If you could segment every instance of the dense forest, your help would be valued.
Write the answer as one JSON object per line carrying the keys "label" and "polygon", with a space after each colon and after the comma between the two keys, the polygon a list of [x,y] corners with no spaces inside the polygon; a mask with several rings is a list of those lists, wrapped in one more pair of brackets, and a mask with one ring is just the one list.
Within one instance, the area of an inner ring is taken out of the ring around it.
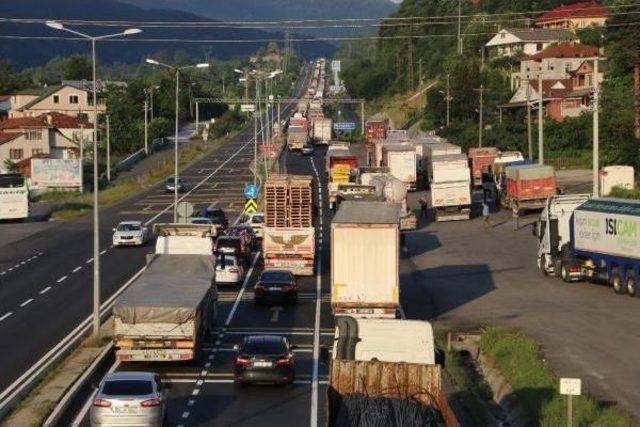
{"label": "dense forest", "polygon": [[[342,75],[352,96],[372,99],[410,91],[422,76],[427,81],[437,81],[437,86],[428,92],[428,108],[421,117],[423,130],[435,130],[466,147],[478,145],[479,87],[483,85],[484,145],[527,152],[526,114],[522,111],[505,112],[501,123],[496,106],[509,100],[512,95],[509,77],[515,63],[512,59],[487,57],[482,67],[481,47],[502,27],[526,27],[529,18],[535,18],[537,12],[569,3],[565,0],[483,0],[462,2],[462,56],[457,53],[457,2],[449,0],[404,0],[400,8],[380,28],[378,40],[353,42],[343,45],[339,55],[344,62]],[[604,48],[606,74],[601,93],[600,138],[602,150],[601,158],[604,164],[625,163],[640,166],[640,148],[633,134],[633,67],[640,57],[640,6],[634,0],[604,0],[604,4],[611,8],[611,16],[605,28],[581,30],[578,34],[582,42]],[[581,116],[558,123],[545,120],[545,153],[551,162],[555,158],[571,159],[578,165],[588,165],[592,140],[592,117],[589,112]],[[446,128],[446,75],[450,77],[451,97],[451,125]],[[431,17],[417,20],[411,17]],[[534,124],[534,142],[537,137]]]}

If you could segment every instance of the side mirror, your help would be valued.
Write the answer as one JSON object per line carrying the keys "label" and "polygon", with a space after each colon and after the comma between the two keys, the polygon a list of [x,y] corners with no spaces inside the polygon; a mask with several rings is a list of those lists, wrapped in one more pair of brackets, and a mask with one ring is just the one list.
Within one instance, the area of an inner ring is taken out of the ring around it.
{"label": "side mirror", "polygon": [[435,349],[435,363],[443,368],[445,367],[445,351],[441,349]]}
{"label": "side mirror", "polygon": [[325,346],[321,346],[320,349],[320,360],[324,363],[328,363],[330,360],[330,352],[329,348]]}
{"label": "side mirror", "polygon": [[237,352],[240,350],[240,346],[237,344],[233,346],[233,350]]}

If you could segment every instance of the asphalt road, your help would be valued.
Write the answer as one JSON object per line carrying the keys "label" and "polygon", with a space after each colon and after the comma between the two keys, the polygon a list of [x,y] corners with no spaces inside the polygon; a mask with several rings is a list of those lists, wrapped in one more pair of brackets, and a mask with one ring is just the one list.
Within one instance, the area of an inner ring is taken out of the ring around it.
{"label": "asphalt road", "polygon": [[[422,218],[419,230],[408,234],[406,240],[408,269],[403,277],[402,301],[407,318],[434,320],[436,325],[446,325],[463,329],[474,329],[483,325],[504,325],[520,328],[540,343],[546,359],[557,376],[583,378],[583,390],[605,402],[616,403],[640,420],[640,391],[638,384],[640,369],[636,361],[640,343],[640,336],[632,332],[640,329],[639,301],[630,297],[615,295],[610,287],[579,282],[567,284],[556,278],[541,276],[536,267],[537,242],[531,233],[530,225],[539,215],[531,214],[520,220],[519,229],[514,231],[514,224],[506,210],[492,215],[493,229],[484,231],[481,218],[457,222],[426,222]],[[571,186],[580,191],[590,186],[578,181]],[[417,205],[418,193],[412,193],[413,206]]]}
{"label": "asphalt road", "polygon": [[[256,253],[256,265],[249,279],[238,289],[220,288],[218,332],[205,343],[205,353],[195,362],[187,365],[158,363],[117,365],[117,370],[146,370],[159,373],[169,385],[167,425],[181,426],[207,426],[325,425],[327,366],[318,360],[318,346],[331,344],[333,333],[333,318],[330,307],[328,231],[330,222],[326,194],[324,194],[316,223],[318,248],[316,276],[298,278],[300,297],[298,303],[293,305],[254,305],[252,289],[261,268],[261,258]],[[300,346],[295,353],[296,382],[292,387],[252,386],[240,389],[233,385],[233,345],[240,343],[244,336],[265,333],[287,336],[291,343]],[[315,200],[319,200],[318,191],[326,192],[323,156],[325,149],[319,149],[314,156],[304,157],[295,152],[284,157],[289,173],[316,176]],[[88,413],[80,411],[77,415],[78,425],[88,425]],[[90,397],[85,395],[83,400],[90,403]]]}
{"label": "asphalt road", "polygon": [[[0,353],[0,403],[26,380],[31,370],[48,360],[59,344],[73,335],[73,331],[90,316],[92,308],[92,219],[88,216],[72,221],[59,223],[0,248],[0,339],[6,350]],[[133,196],[111,207],[102,210],[100,220],[101,258],[101,301],[103,305],[143,267],[145,254],[152,251],[151,247],[131,248],[111,248],[112,228],[123,220],[138,219],[150,224],[171,221],[173,195],[165,193],[161,183],[143,193]],[[253,123],[235,138],[183,171],[181,175],[191,192],[180,196],[200,208],[214,204],[224,209],[232,216],[240,213],[243,200],[242,187],[253,179],[248,167],[253,157]],[[296,85],[296,94],[306,85],[309,75]],[[284,106],[283,117],[291,107]]]}

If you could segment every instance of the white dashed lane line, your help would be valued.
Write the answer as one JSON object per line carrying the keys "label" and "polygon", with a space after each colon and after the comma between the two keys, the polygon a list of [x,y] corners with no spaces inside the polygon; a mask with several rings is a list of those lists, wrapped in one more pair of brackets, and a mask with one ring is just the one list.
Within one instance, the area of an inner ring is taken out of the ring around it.
{"label": "white dashed lane line", "polygon": [[24,307],[29,304],[33,301],[33,298],[31,298],[27,300],[20,304],[20,307]]}
{"label": "white dashed lane line", "polygon": [[72,270],[72,273],[75,273],[82,269],[82,267],[80,266],[77,267]]}
{"label": "white dashed lane line", "polygon": [[67,279],[68,275],[67,277],[66,275],[61,277],[55,282],[60,283]]}
{"label": "white dashed lane line", "polygon": [[51,288],[51,286],[49,286],[45,288],[40,291],[41,296],[42,295],[49,291]]}
{"label": "white dashed lane line", "polygon": [[6,270],[0,272],[0,276],[5,275],[8,273],[13,271],[31,262],[44,254],[43,252],[40,252],[22,261],[18,262],[14,265]]}
{"label": "white dashed lane line", "polygon": [[0,321],[2,321],[6,319],[12,315],[14,313],[10,312],[7,312],[7,313],[0,317]]}

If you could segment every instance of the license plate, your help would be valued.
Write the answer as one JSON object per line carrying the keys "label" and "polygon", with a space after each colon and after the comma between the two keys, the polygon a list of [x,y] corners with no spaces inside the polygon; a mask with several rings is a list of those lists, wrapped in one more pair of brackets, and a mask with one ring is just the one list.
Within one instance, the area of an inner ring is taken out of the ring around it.
{"label": "license plate", "polygon": [[277,287],[269,287],[268,290],[271,291],[281,291],[281,289]]}
{"label": "license plate", "polygon": [[166,356],[166,352],[163,350],[144,349],[142,354],[144,359],[156,359],[160,358],[164,359]]}
{"label": "license plate", "polygon": [[257,361],[253,363],[254,368],[255,367],[258,367],[263,368],[270,367],[274,366],[272,362],[261,361]]}
{"label": "license plate", "polygon": [[348,314],[373,314],[375,313],[375,309],[348,309],[344,311]]}
{"label": "license plate", "polygon": [[115,407],[114,409],[113,407],[113,412],[117,414],[137,414],[138,412],[138,408],[132,407]]}

